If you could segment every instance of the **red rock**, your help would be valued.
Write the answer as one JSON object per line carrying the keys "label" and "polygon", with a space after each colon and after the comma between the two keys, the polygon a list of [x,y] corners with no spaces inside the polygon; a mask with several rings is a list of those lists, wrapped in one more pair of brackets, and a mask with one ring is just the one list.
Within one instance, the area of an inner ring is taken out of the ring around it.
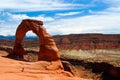
{"label": "red rock", "polygon": [[21,44],[24,37],[27,32],[31,30],[39,37],[40,47],[40,49],[38,55],[38,60],[52,61],[52,64],[54,65],[50,65],[50,66],[46,68],[51,69],[55,68],[58,69],[58,68],[63,69],[60,59],[60,54],[58,48],[57,48],[54,40],[50,34],[48,33],[47,32],[44,26],[43,27],[43,22],[41,21],[30,19],[26,19],[22,21],[18,27],[16,31],[16,35],[15,44],[13,50],[13,52],[7,56],[11,56],[17,58],[23,58],[24,53],[24,49]]}
{"label": "red rock", "polygon": [[77,49],[77,50],[81,49],[85,50],[98,49],[120,49],[120,34],[71,34],[69,35],[60,35],[54,36],[54,38],[59,49],[66,49],[64,50],[68,49],[66,50],[70,49],[68,50],[73,49]]}
{"label": "red rock", "polygon": [[[47,70],[46,67],[52,64],[51,63],[51,62],[46,61],[30,62],[19,61],[11,59],[0,57],[0,80],[89,80],[87,79],[79,78],[72,76],[72,74],[63,70],[57,70],[55,69],[51,70]],[[2,54],[1,52],[0,54]]]}

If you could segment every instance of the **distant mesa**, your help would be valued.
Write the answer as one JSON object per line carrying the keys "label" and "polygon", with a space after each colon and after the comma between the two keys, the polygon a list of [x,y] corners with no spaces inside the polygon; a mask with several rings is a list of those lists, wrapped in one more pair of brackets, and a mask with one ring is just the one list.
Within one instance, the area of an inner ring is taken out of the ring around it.
{"label": "distant mesa", "polygon": [[74,49],[78,50],[81,49],[85,50],[98,49],[119,49],[120,51],[120,34],[97,34],[99,33],[94,34],[90,33],[92,34],[76,34],[64,35],[60,35],[54,36],[54,38],[59,49],[63,49],[67,50],[70,49]]}

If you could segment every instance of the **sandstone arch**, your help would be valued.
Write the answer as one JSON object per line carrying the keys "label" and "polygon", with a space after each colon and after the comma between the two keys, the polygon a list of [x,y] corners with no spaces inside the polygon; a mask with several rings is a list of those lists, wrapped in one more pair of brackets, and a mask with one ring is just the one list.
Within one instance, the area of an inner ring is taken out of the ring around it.
{"label": "sandstone arch", "polygon": [[28,31],[32,30],[32,32],[33,32],[38,36],[40,44],[40,49],[38,55],[38,60],[53,61],[61,60],[60,59],[60,55],[55,43],[55,42],[51,35],[48,33],[47,32],[43,25],[43,22],[38,20],[28,19],[24,19],[19,25],[16,31],[16,35],[15,44],[13,48],[13,52],[7,56],[19,58],[23,58],[24,50],[24,49],[21,44],[22,41],[25,35]]}

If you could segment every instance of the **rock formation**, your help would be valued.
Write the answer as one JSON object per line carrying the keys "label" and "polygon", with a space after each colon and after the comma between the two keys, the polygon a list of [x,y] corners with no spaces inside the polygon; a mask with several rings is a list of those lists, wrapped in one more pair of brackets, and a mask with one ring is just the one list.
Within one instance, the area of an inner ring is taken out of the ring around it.
{"label": "rock formation", "polygon": [[51,64],[54,64],[54,67],[53,65],[48,67],[49,69],[58,68],[62,68],[62,65],[60,59],[60,55],[55,43],[55,42],[51,35],[48,33],[47,32],[43,25],[43,22],[38,20],[28,19],[26,19],[22,21],[18,27],[16,33],[15,46],[14,44],[13,52],[7,56],[10,56],[8,57],[18,58],[20,59],[21,58],[23,59],[24,52],[24,48],[22,47],[21,43],[26,33],[27,32],[31,30],[33,31],[31,32],[34,32],[39,38],[40,49],[38,55],[38,60],[52,61],[51,62]]}
{"label": "rock formation", "polygon": [[[3,57],[1,57],[1,55],[0,56],[0,80],[90,80],[92,79],[87,79],[75,77],[70,73],[66,71],[62,70],[55,70],[57,69],[53,70],[55,69],[51,70],[46,70],[46,67],[50,65],[51,63],[47,61],[30,62],[21,61],[10,59]],[[1,53],[0,51],[0,54],[2,54],[4,54],[4,52]]]}
{"label": "rock formation", "polygon": [[54,38],[59,49],[66,49],[64,50],[72,49],[70,50],[74,49],[78,50],[81,49],[85,50],[104,49],[109,49],[107,50],[111,49],[109,50],[114,49],[119,49],[120,51],[120,34],[94,34],[90,33],[92,34],[76,34],[64,35],[60,35],[54,36]]}
{"label": "rock formation", "polygon": [[[53,36],[54,39],[56,43],[58,48],[60,49],[69,50],[75,49],[77,50],[81,49],[85,50],[89,50],[93,49],[91,50],[98,49],[105,49],[109,50],[114,49],[120,50],[120,34],[105,34],[92,33],[88,34],[77,34],[63,35],[59,35]],[[8,39],[2,38],[4,39],[0,39],[0,45],[14,46],[13,45],[13,41],[9,39],[11,38],[7,37],[6,38]],[[24,47],[29,47],[30,44],[28,43],[35,44],[33,45],[32,46],[32,47],[36,47],[38,43],[39,42],[34,40],[36,39],[31,39],[33,40],[27,40],[23,42],[25,44]]]}

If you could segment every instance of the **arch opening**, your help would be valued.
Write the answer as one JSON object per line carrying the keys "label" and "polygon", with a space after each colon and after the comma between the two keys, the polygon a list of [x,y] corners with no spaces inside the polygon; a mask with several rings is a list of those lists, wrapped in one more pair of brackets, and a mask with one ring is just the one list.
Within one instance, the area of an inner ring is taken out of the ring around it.
{"label": "arch opening", "polygon": [[22,42],[22,45],[24,49],[24,59],[28,61],[33,62],[38,61],[38,55],[40,43],[39,44],[38,36],[30,30],[31,31],[26,32],[26,34]]}

